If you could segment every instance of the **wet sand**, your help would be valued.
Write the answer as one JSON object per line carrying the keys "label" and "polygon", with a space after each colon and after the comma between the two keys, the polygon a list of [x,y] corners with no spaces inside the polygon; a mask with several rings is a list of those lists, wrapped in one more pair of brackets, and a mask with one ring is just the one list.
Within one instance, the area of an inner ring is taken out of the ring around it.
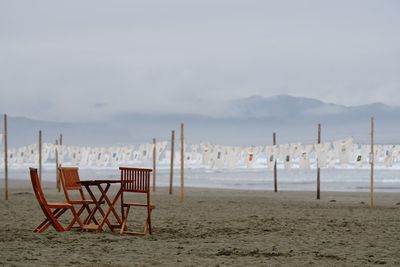
{"label": "wet sand", "polygon": [[[400,193],[376,193],[376,209],[369,208],[369,193],[350,193],[322,192],[322,200],[315,200],[315,192],[287,192],[223,190],[211,189],[187,189],[184,205],[179,202],[179,189],[175,188],[174,195],[168,195],[168,188],[160,188],[151,196],[156,207],[153,213],[153,235],[143,236],[122,236],[107,229],[102,233],[73,231],[60,234],[51,229],[42,234],[32,233],[33,228],[43,219],[43,215],[37,203],[29,181],[12,181],[8,203],[4,199],[3,181],[0,181],[2,186],[0,196],[0,247],[0,265],[5,266],[146,266],[150,265],[171,266],[371,266],[379,265],[400,266]],[[44,183],[45,195],[52,201],[64,201],[64,195],[56,191],[53,183]],[[130,223],[140,227],[132,213]]]}

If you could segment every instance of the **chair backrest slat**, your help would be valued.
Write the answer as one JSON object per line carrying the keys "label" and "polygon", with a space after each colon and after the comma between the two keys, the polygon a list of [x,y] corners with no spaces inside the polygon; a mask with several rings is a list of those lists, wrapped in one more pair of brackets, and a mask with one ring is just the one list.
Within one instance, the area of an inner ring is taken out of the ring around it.
{"label": "chair backrest slat", "polygon": [[149,193],[150,185],[150,174],[152,171],[152,169],[133,168],[121,167],[120,166],[121,176],[121,190],[126,192]]}
{"label": "chair backrest slat", "polygon": [[138,190],[139,188],[139,190],[143,190],[143,186],[142,188],[143,184],[142,182],[143,176],[143,172],[138,172],[139,176],[138,178],[139,182]]}

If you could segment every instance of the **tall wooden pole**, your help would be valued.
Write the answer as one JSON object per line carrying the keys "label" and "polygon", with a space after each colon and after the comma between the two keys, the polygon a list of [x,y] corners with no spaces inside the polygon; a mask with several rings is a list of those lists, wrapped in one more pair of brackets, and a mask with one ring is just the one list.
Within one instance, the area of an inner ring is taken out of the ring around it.
{"label": "tall wooden pole", "polygon": [[60,149],[61,153],[62,152],[62,148],[61,147],[63,144],[63,134],[60,134],[58,144],[60,145],[59,149],[60,148],[59,150],[57,149],[57,168],[56,166],[57,174],[57,188],[60,193],[61,189],[61,179],[60,174],[58,170],[58,167],[61,167],[61,163],[59,161],[58,153]]}
{"label": "tall wooden pole", "polygon": [[374,156],[375,158],[374,151],[374,119],[375,118],[371,117],[371,149],[370,164],[371,168],[370,187],[370,206],[372,209],[375,205],[374,200]]}
{"label": "tall wooden pole", "polygon": [[176,131],[172,130],[171,137],[171,150],[170,167],[170,179],[169,190],[169,194],[172,194],[173,190],[173,177],[174,159],[174,146],[175,136],[175,132]]}
{"label": "tall wooden pole", "polygon": [[[319,201],[320,197],[320,171],[319,160],[317,157],[317,198]],[[317,141],[320,146],[321,143],[321,124],[318,124],[318,137]]]}
{"label": "tall wooden pole", "polygon": [[[60,151],[62,155],[63,152],[63,147],[62,149],[63,141],[63,136],[64,135],[60,134],[59,139],[59,147],[60,145],[59,149],[59,153]],[[61,166],[62,162],[61,163],[60,161],[58,166]],[[63,159],[63,157],[60,158]],[[60,181],[61,183],[61,180]]]}
{"label": "tall wooden pole", "polygon": [[181,180],[180,197],[180,201],[183,202],[184,200],[184,156],[184,125],[185,124],[181,123],[181,137],[180,135],[181,142],[180,146],[181,170]]}
{"label": "tall wooden pole", "polygon": [[4,114],[4,164],[5,190],[5,200],[8,200],[8,140],[7,120],[7,116],[8,115]]}
{"label": "tall wooden pole", "polygon": [[39,177],[41,183],[42,181],[42,132],[43,131],[39,130],[38,146],[39,158]]}
{"label": "tall wooden pole", "polygon": [[59,193],[61,191],[61,187],[60,174],[58,169],[59,165],[58,154],[58,146],[59,140],[56,140],[55,143],[56,146],[55,151],[56,170],[56,187]]}
{"label": "tall wooden pole", "polygon": [[[278,192],[277,174],[277,160],[274,154],[274,192]],[[273,144],[275,147],[276,143],[276,134],[274,131],[273,136]]]}
{"label": "tall wooden pole", "polygon": [[157,139],[153,138],[153,192],[156,192],[156,161],[157,157],[156,150],[156,140]]}

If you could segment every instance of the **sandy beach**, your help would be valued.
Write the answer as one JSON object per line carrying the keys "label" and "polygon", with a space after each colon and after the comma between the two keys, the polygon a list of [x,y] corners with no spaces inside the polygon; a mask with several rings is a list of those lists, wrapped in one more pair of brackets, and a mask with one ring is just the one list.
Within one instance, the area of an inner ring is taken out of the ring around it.
{"label": "sandy beach", "polygon": [[[167,188],[160,188],[151,196],[156,207],[153,213],[153,235],[143,236],[121,236],[108,230],[102,233],[73,231],[60,234],[51,229],[42,234],[32,233],[33,228],[43,219],[43,215],[36,201],[29,181],[12,181],[8,203],[4,199],[4,190],[2,186],[0,197],[1,226],[0,243],[0,265],[5,266],[146,266],[150,265],[171,266],[371,266],[379,265],[400,266],[400,195],[396,193],[376,193],[376,209],[369,208],[369,193],[350,193],[322,192],[322,200],[315,200],[315,192],[294,192],[248,191],[191,188],[186,190],[185,202],[181,205],[177,187],[172,196],[168,194]],[[44,183],[44,192],[50,201],[64,201],[64,195],[55,190],[55,185],[51,183]],[[133,225],[135,216],[131,215]]]}

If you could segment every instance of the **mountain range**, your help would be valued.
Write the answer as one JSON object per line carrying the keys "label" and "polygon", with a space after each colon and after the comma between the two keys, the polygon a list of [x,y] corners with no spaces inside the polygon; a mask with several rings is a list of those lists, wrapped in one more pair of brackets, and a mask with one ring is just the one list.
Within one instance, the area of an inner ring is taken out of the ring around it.
{"label": "mountain range", "polygon": [[398,121],[400,117],[400,108],[379,103],[357,106],[346,106],[330,103],[326,103],[316,99],[290,96],[286,95],[269,97],[253,96],[232,101],[228,105],[229,115],[215,117],[192,114],[150,114],[124,113],[114,114],[111,120],[100,122],[75,123],[42,121],[23,117],[15,117],[9,114],[8,121],[9,146],[13,147],[25,145],[37,142],[38,131],[42,129],[44,142],[54,142],[61,132],[65,144],[73,145],[106,146],[151,142],[153,137],[159,140],[170,140],[171,130],[175,130],[176,139],[179,139],[180,122],[185,123],[185,140],[189,143],[207,142],[234,145],[250,145],[271,144],[273,131],[277,133],[277,143],[301,142],[310,143],[316,142],[318,122],[322,124],[322,140],[332,140],[352,136],[356,142],[367,143],[370,139],[370,119],[372,115],[375,119],[375,129],[376,143],[400,143],[400,129]]}

